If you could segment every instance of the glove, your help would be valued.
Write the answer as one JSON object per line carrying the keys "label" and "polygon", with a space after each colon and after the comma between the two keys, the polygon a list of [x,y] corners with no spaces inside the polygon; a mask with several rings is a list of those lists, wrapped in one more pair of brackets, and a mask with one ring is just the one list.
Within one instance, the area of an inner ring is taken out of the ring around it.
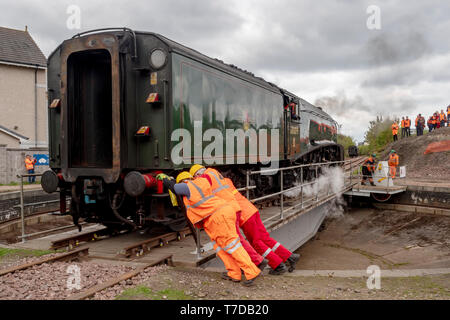
{"label": "glove", "polygon": [[163,173],[161,173],[157,175],[156,178],[157,180],[161,180],[161,181],[166,178],[168,179],[171,178],[167,175]]}

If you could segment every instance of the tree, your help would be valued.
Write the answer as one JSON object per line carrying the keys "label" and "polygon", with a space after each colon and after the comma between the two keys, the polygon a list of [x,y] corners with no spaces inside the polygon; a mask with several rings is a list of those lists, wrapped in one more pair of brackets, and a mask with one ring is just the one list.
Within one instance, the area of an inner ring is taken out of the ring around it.
{"label": "tree", "polygon": [[377,116],[377,120],[369,122],[369,128],[365,135],[365,140],[368,144],[368,146],[364,148],[360,149],[360,154],[368,154],[374,152],[378,152],[384,149],[386,145],[392,141],[392,136],[391,129],[392,121],[388,116],[384,121],[382,116]]}
{"label": "tree", "polygon": [[342,145],[344,148],[345,152],[345,156],[348,157],[348,147],[356,144],[352,137],[341,134],[338,134],[337,139],[337,143]]}

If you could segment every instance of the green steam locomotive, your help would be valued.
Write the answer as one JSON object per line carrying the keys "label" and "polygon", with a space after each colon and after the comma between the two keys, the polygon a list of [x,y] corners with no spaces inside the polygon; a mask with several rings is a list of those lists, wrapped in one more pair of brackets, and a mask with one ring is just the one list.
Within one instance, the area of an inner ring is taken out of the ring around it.
{"label": "green steam locomotive", "polygon": [[[77,226],[80,219],[102,223],[112,228],[137,228],[154,224],[163,224],[174,230],[184,228],[186,221],[180,208],[171,206],[169,196],[154,176],[161,172],[172,174],[197,162],[214,166],[240,186],[245,185],[245,170],[343,160],[343,147],[337,144],[337,124],[328,114],[299,97],[240,68],[209,57],[155,33],[134,31],[127,28],[109,28],[94,30],[78,34],[62,43],[48,58],[48,108],[50,170],[43,175],[42,186],[46,192],[61,192],[61,213],[66,211],[66,198],[71,197],[70,212]],[[251,193],[255,195],[267,194],[279,187],[280,173],[270,175],[252,176],[252,184],[257,186]],[[284,186],[295,183],[295,174],[284,175]],[[312,178],[317,172],[304,167],[304,178]]]}

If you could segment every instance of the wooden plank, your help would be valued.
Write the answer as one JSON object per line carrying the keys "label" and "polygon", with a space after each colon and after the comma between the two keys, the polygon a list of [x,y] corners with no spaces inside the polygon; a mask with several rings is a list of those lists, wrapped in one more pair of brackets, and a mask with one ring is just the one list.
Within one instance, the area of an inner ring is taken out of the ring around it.
{"label": "wooden plank", "polygon": [[69,259],[70,260],[76,257],[81,254],[83,255],[87,255],[88,253],[88,248],[81,248],[83,249],[79,249],[54,257],[46,258],[41,260],[30,263],[24,264],[15,267],[7,268],[9,269],[0,270],[0,276],[13,272],[21,270],[26,269],[35,265],[56,261],[64,261]]}
{"label": "wooden plank", "polygon": [[94,294],[107,288],[115,285],[121,282],[129,279],[137,275],[141,272],[147,268],[152,267],[161,263],[167,261],[169,265],[172,265],[172,255],[169,255],[155,262],[142,266],[137,269],[121,275],[119,277],[110,280],[104,283],[102,283],[88,289],[88,290],[70,296],[65,300],[82,300],[94,295]]}

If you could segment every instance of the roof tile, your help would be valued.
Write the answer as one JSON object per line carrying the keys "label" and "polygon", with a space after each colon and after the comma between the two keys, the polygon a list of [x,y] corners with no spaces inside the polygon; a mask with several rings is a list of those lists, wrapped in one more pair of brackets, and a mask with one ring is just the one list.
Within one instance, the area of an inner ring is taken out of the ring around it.
{"label": "roof tile", "polygon": [[47,61],[44,55],[27,31],[18,30],[0,27],[0,61],[33,65],[46,66]]}

